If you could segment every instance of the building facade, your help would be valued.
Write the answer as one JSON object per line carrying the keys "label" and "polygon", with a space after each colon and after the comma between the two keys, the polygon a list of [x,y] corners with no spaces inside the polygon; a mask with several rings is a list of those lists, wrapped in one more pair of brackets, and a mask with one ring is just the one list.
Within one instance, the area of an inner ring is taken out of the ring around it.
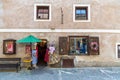
{"label": "building facade", "polygon": [[[41,39],[45,39],[49,42],[55,42],[56,52],[57,53],[64,57],[68,58],[72,58],[76,67],[87,66],[120,66],[119,54],[120,38],[120,23],[120,18],[119,20],[120,14],[120,1],[118,0],[87,0],[34,0],[0,0],[0,46],[1,44],[0,53],[0,57],[21,57],[21,58],[25,56],[25,45],[16,43],[16,54],[12,55],[9,55],[3,54],[3,40],[9,39],[13,39],[18,40],[22,38],[31,34]],[[83,42],[82,47],[81,46],[81,42],[82,44]]]}

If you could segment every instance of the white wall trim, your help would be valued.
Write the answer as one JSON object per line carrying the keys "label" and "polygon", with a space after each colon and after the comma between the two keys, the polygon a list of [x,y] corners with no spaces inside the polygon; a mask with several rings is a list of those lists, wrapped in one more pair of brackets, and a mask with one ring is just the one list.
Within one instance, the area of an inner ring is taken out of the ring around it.
{"label": "white wall trim", "polygon": [[[91,14],[90,10],[91,12],[90,8],[90,4],[74,4],[73,7],[73,22],[90,22],[91,20],[91,15],[90,12]],[[88,20],[75,20],[75,7],[78,7],[76,6],[81,7],[88,7]]]}
{"label": "white wall trim", "polygon": [[74,33],[83,33],[81,32],[88,33],[120,33],[120,30],[114,30],[106,29],[108,30],[104,29],[54,29],[56,30],[48,29],[0,29],[0,32],[66,32],[71,33],[69,32]]}
{"label": "white wall trim", "polygon": [[[40,4],[36,3],[38,4],[34,4],[34,21],[51,21],[51,4]],[[36,6],[49,6],[49,19],[47,20],[41,20],[43,19],[40,20],[36,19]]]}

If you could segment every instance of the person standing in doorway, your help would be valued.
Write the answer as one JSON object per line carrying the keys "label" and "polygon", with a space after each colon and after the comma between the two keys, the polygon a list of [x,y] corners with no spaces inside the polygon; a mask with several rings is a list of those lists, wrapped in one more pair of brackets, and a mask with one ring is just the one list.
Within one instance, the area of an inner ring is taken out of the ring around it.
{"label": "person standing in doorway", "polygon": [[32,51],[32,64],[33,68],[38,68],[37,65],[37,50],[35,49],[36,47],[36,45]]}

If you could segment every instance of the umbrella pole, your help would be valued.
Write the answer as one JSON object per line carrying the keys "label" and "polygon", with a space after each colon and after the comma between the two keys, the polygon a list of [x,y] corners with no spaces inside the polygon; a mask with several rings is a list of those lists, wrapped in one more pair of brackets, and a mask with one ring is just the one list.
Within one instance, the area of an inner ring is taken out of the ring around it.
{"label": "umbrella pole", "polygon": [[30,43],[31,51],[31,57],[32,55],[32,43]]}
{"label": "umbrella pole", "polygon": [[[32,43],[30,41],[31,51],[31,59],[32,57]],[[32,67],[32,59],[31,61],[31,69]]]}

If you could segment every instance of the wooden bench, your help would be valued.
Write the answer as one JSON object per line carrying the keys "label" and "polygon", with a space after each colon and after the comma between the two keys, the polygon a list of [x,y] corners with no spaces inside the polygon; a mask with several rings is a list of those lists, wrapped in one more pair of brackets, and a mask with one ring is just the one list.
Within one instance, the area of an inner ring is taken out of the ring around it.
{"label": "wooden bench", "polygon": [[17,73],[20,69],[21,71],[21,65],[20,67],[21,62],[21,58],[0,58],[0,69],[16,69],[16,71]]}

